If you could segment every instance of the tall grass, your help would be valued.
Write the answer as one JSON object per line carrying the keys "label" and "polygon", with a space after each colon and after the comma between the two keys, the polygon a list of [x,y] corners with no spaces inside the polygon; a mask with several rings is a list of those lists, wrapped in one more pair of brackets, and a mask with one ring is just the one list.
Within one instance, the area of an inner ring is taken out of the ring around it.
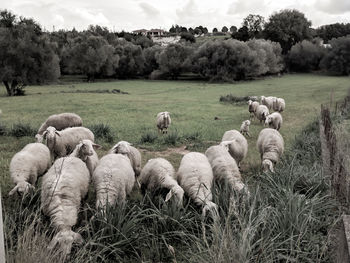
{"label": "tall grass", "polygon": [[[94,209],[85,204],[75,228],[86,239],[83,246],[73,250],[67,262],[221,262],[330,262],[328,231],[336,223],[340,213],[337,207],[337,203],[330,195],[328,180],[323,176],[321,161],[318,122],[314,121],[303,130],[295,139],[295,143],[277,166],[275,174],[264,174],[258,170],[251,170],[246,182],[249,186],[251,195],[249,199],[242,195],[231,191],[227,186],[215,184],[212,189],[214,201],[219,207],[220,220],[202,219],[200,208],[195,206],[190,200],[186,199],[183,208],[178,208],[173,202],[166,203],[161,196],[152,197],[147,194],[143,197],[129,200],[123,207],[107,209],[106,218],[99,216]],[[36,195],[28,202],[14,202],[5,212],[5,218],[7,250],[7,258],[9,262],[21,262],[25,257],[27,262],[58,262],[59,255],[39,248],[53,237],[48,223],[40,213]],[[37,257],[29,255],[29,251],[39,253]]]}

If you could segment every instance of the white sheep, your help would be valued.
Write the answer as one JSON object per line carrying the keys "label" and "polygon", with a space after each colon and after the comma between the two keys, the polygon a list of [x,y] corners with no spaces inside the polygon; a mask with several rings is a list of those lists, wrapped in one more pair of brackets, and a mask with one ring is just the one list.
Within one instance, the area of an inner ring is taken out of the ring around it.
{"label": "white sheep", "polygon": [[265,105],[259,105],[256,110],[255,115],[258,120],[260,120],[260,124],[263,121],[265,121],[267,115],[269,115],[269,110],[267,106]]}
{"label": "white sheep", "polygon": [[34,185],[36,182],[38,177],[44,174],[49,168],[51,164],[50,156],[50,152],[47,146],[43,144],[39,143],[30,143],[25,146],[21,151],[15,154],[11,160],[10,165],[10,173],[12,181],[17,185],[9,192],[9,195],[12,195],[16,192],[21,194],[25,194],[31,189],[35,189]]}
{"label": "white sheep", "polygon": [[242,181],[241,175],[235,160],[231,156],[225,147],[219,145],[215,145],[217,146],[212,146],[207,149],[205,153],[207,157],[212,168],[215,180],[221,182],[227,182],[230,187],[236,191],[245,193],[250,194],[247,188]]}
{"label": "white sheep", "polygon": [[168,112],[161,112],[157,114],[157,117],[156,122],[158,129],[158,131],[164,133],[162,134],[167,133],[169,127],[171,123],[170,113]]}
{"label": "white sheep", "polygon": [[250,100],[248,102],[249,107],[248,105],[248,110],[250,114],[250,118],[254,118],[256,110],[259,105],[259,102]]}
{"label": "white sheep", "polygon": [[279,130],[281,128],[283,121],[283,119],[280,113],[276,112],[273,113],[267,116],[265,121],[265,125],[269,125],[268,126],[277,130]]}
{"label": "white sheep", "polygon": [[182,206],[183,200],[184,190],[180,187],[175,179],[175,171],[173,167],[170,162],[163,158],[157,158],[153,159],[150,159],[143,168],[140,175],[139,180],[140,184],[152,193],[165,188],[168,192],[165,199],[166,203],[173,195],[177,205]]}
{"label": "white sheep", "polygon": [[98,156],[95,150],[101,148],[101,146],[92,142],[91,140],[86,139],[81,141],[80,141],[73,151],[69,156],[72,157],[76,157],[80,159],[85,162],[90,172],[91,177],[93,173],[93,172],[97,165],[99,160]]}
{"label": "white sheep", "polygon": [[251,123],[250,120],[246,120],[242,122],[240,129],[241,134],[245,135],[246,134],[249,138],[250,136],[249,131],[249,127]]}
{"label": "white sheep", "polygon": [[56,160],[52,166],[43,177],[41,195],[41,208],[44,214],[51,218],[51,223],[57,231],[57,233],[49,244],[49,249],[53,249],[58,244],[61,251],[66,255],[70,253],[73,243],[81,244],[83,240],[80,234],[72,231],[72,227],[76,224],[81,201],[87,195],[90,179],[90,173],[85,164],[81,159],[74,157],[64,157]]}
{"label": "white sheep", "polygon": [[113,153],[117,153],[125,155],[129,158],[136,176],[139,176],[141,171],[141,162],[142,164],[141,154],[139,150],[132,146],[129,142],[123,141],[119,141],[116,145],[115,144],[109,152],[108,151],[109,154]]}
{"label": "white sheep", "polygon": [[277,97],[268,96],[270,97],[261,96],[261,105],[263,105],[268,106],[266,107],[270,110],[273,109],[274,99]]}
{"label": "white sheep", "polygon": [[46,139],[46,144],[50,150],[52,160],[58,157],[63,157],[69,154],[74,150],[76,146],[81,140],[88,139],[94,142],[94,134],[88,129],[84,127],[74,127],[65,129],[61,131],[57,131],[55,128],[50,126],[43,134],[43,138]]}
{"label": "white sheep", "polygon": [[107,203],[111,206],[117,205],[119,206],[124,204],[126,200],[126,196],[132,191],[135,181],[135,175],[129,159],[127,156],[120,154],[107,154],[101,158],[97,166],[94,171],[93,176],[93,180],[96,192],[96,209],[102,208],[105,213]]}
{"label": "white sheep", "polygon": [[69,127],[75,127],[82,126],[82,120],[80,116],[74,113],[60,113],[62,114],[57,114],[49,116],[45,122],[41,125],[35,137],[37,140],[37,142],[42,142],[43,140],[43,134],[49,126],[55,127],[57,131],[58,130],[62,130]]}
{"label": "white sheep", "polygon": [[273,108],[274,110],[279,112],[283,112],[285,109],[285,100],[282,98],[276,98],[274,99]]}
{"label": "white sheep", "polygon": [[269,128],[264,128],[259,134],[257,142],[257,147],[260,153],[262,164],[263,171],[266,172],[269,170],[274,173],[274,166],[278,161],[284,150],[284,141],[282,136],[277,130]]}
{"label": "white sheep", "polygon": [[212,194],[211,190],[213,182],[213,174],[212,169],[209,162],[207,158],[204,154],[196,152],[191,152],[184,155],[181,161],[176,177],[179,184],[190,198],[199,206],[203,206],[202,210],[202,214],[204,217],[209,210],[215,219],[218,215],[218,209],[216,204],[212,202]]}
{"label": "white sheep", "polygon": [[225,146],[228,150],[230,154],[236,161],[239,167],[242,160],[246,157],[248,150],[248,143],[246,139],[241,133],[236,130],[231,130],[225,132],[222,138],[222,143],[221,141],[220,145]]}

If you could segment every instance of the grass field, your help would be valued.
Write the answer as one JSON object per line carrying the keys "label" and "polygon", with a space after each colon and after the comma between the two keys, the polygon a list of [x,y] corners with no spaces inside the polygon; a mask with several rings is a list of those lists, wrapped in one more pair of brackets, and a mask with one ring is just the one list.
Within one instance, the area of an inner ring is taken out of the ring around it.
{"label": "grass field", "polygon": [[[143,164],[149,159],[160,155],[165,156],[177,168],[182,157],[181,152],[186,144],[188,150],[194,150],[204,152],[207,147],[220,141],[224,131],[232,129],[239,129],[242,121],[249,118],[248,106],[244,104],[231,104],[219,102],[219,96],[230,94],[236,96],[259,95],[283,97],[286,102],[286,109],[283,113],[284,122],[280,132],[285,139],[286,149],[290,148],[297,134],[319,114],[320,104],[330,102],[331,96],[334,102],[344,96],[350,86],[349,77],[333,77],[308,74],[297,74],[280,77],[269,77],[265,79],[246,82],[239,82],[231,84],[220,84],[192,81],[156,81],[134,80],[57,85],[41,86],[31,86],[26,88],[27,97],[6,97],[4,88],[0,86],[0,109],[4,112],[0,116],[0,124],[4,125],[9,128],[16,123],[28,123],[36,129],[49,115],[61,112],[75,112],[83,118],[85,126],[104,123],[110,127],[114,135],[113,142],[97,141],[105,147],[99,153],[100,158],[118,140],[126,140],[141,148],[148,149],[143,151]],[[30,137],[17,138],[10,136],[0,136],[0,181],[6,209],[6,205],[12,203],[6,196],[12,185],[9,178],[9,163],[13,155],[28,143],[35,140]],[[262,127],[257,121],[253,121],[250,127],[252,137],[248,138],[249,146],[248,156],[242,164],[242,175],[246,177],[259,169],[260,161],[255,144],[258,134]],[[152,135],[156,134],[155,117],[158,112],[167,110],[171,113],[172,121],[169,135],[156,139],[154,143],[141,143],[141,138],[148,134]],[[100,92],[107,90],[112,91],[114,88],[129,94]],[[213,259],[216,252],[211,250]],[[213,118],[219,116],[219,121]]]}

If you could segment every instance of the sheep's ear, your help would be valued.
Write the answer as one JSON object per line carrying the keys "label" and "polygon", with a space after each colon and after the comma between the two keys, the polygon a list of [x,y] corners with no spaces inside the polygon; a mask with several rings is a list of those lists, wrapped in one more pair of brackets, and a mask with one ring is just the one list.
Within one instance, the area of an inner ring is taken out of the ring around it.
{"label": "sheep's ear", "polygon": [[15,193],[17,192],[18,186],[16,185],[9,193],[8,195],[11,196]]}
{"label": "sheep's ear", "polygon": [[47,131],[44,131],[43,134],[43,138],[46,139]]}
{"label": "sheep's ear", "polygon": [[269,164],[269,168],[272,173],[274,173],[274,169],[272,164]]}
{"label": "sheep's ear", "polygon": [[61,136],[58,131],[55,131],[55,134],[59,136]]}
{"label": "sheep's ear", "polygon": [[79,233],[75,233],[74,236],[74,243],[79,244],[77,245],[82,245],[84,241],[84,240],[80,234]]}
{"label": "sheep's ear", "polygon": [[173,194],[171,190],[170,190],[166,196],[165,201],[166,202],[170,200]]}
{"label": "sheep's ear", "polygon": [[102,148],[102,146],[97,144],[92,144],[92,145],[95,150],[98,149]]}

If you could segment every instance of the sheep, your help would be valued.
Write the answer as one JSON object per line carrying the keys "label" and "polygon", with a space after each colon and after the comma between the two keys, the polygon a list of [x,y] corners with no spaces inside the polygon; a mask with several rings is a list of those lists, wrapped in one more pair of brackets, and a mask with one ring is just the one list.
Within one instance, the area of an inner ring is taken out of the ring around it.
{"label": "sheep", "polygon": [[250,118],[254,118],[256,110],[259,105],[259,102],[250,100],[248,102],[249,107],[248,105],[248,110],[250,113]]}
{"label": "sheep", "polygon": [[270,97],[261,96],[261,105],[263,105],[268,106],[266,107],[270,110],[273,109],[274,99],[277,97],[268,96]]}
{"label": "sheep", "polygon": [[246,134],[249,138],[250,136],[249,131],[249,127],[251,123],[250,120],[246,120],[242,122],[240,129],[241,134],[245,135],[243,134]]}
{"label": "sheep", "polygon": [[66,130],[58,131],[54,127],[50,126],[43,134],[43,138],[46,139],[46,144],[50,150],[52,161],[57,157],[63,157],[71,153],[79,142],[84,139],[88,139],[94,142],[94,134],[88,129],[84,127],[75,127],[64,129]]}
{"label": "sheep", "polygon": [[75,127],[82,126],[82,120],[80,116],[74,113],[60,113],[62,114],[57,114],[49,116],[45,122],[41,125],[35,137],[37,140],[37,142],[42,142],[43,140],[43,134],[49,126],[55,127],[57,131],[58,130],[62,130],[69,127]]}
{"label": "sheep", "polygon": [[124,204],[126,200],[126,196],[132,191],[135,181],[135,175],[129,159],[127,156],[120,154],[107,154],[101,158],[97,166],[94,171],[93,176],[93,180],[96,192],[96,209],[102,209],[105,216],[106,205],[114,206],[116,204],[119,206]]}
{"label": "sheep", "polygon": [[170,126],[171,122],[170,113],[168,112],[161,112],[157,114],[157,116],[156,123],[158,128],[158,132],[162,132],[163,134],[168,132],[168,127]]}
{"label": "sheep", "polygon": [[235,160],[231,156],[228,152],[226,148],[220,145],[215,145],[217,146],[212,146],[207,149],[205,153],[206,157],[207,157],[212,168],[215,180],[221,182],[226,181],[230,187],[236,191],[245,193],[249,195],[247,188],[242,181],[241,175]]}
{"label": "sheep", "polygon": [[73,151],[69,156],[72,157],[76,157],[80,159],[85,162],[90,172],[91,177],[93,173],[93,172],[97,165],[99,160],[98,157],[97,152],[96,154],[95,149],[97,149],[101,148],[101,146],[92,142],[91,140],[86,139],[81,141],[80,141]]}
{"label": "sheep", "polygon": [[70,254],[73,243],[81,244],[84,241],[80,234],[72,231],[72,227],[77,223],[77,218],[81,200],[87,195],[90,179],[90,173],[86,165],[81,159],[74,157],[63,157],[56,160],[52,166],[44,176],[42,181],[41,202],[41,208],[44,214],[51,218],[51,223],[57,231],[57,233],[53,238],[48,247],[52,249],[58,244],[61,251],[66,255]]}
{"label": "sheep", "polygon": [[279,112],[283,112],[285,108],[285,100],[282,98],[275,98],[273,104],[273,108],[274,110]]}
{"label": "sheep", "polygon": [[178,206],[182,206],[183,200],[184,190],[180,187],[175,179],[175,171],[173,167],[170,162],[163,158],[157,158],[153,159],[150,159],[146,164],[142,170],[139,178],[140,184],[148,190],[154,193],[155,191],[160,190],[165,188],[168,192],[166,196],[165,201],[166,203],[173,195],[175,200],[175,201]]}
{"label": "sheep", "polygon": [[20,194],[26,194],[31,189],[35,189],[34,185],[36,182],[38,177],[44,174],[49,168],[51,164],[50,156],[50,152],[47,146],[43,144],[39,143],[30,143],[25,146],[21,151],[15,154],[11,160],[10,165],[10,173],[12,181],[17,185],[9,192],[10,197],[16,192]]}
{"label": "sheep", "polygon": [[136,176],[138,177],[140,175],[141,169],[141,162],[142,162],[141,158],[141,154],[138,149],[132,146],[129,142],[124,141],[120,141],[115,145],[114,145],[110,151],[107,153],[117,153],[125,155],[129,158]]}
{"label": "sheep", "polygon": [[265,121],[265,125],[269,125],[268,126],[277,130],[279,130],[280,129],[283,122],[283,120],[281,114],[277,112],[275,112],[267,116]]}
{"label": "sheep", "polygon": [[269,110],[267,106],[263,105],[259,105],[256,110],[255,115],[258,120],[260,120],[260,124],[263,121],[265,121],[267,115],[269,115]]}
{"label": "sheep", "polygon": [[231,130],[225,132],[222,138],[222,142],[220,144],[221,146],[225,146],[228,150],[230,154],[236,161],[239,167],[242,160],[246,157],[248,150],[248,143],[246,139],[241,133],[236,130]]}
{"label": "sheep", "polygon": [[266,172],[269,170],[274,173],[274,166],[278,161],[284,150],[284,141],[281,135],[277,130],[269,128],[264,128],[259,134],[257,142],[257,147],[260,153],[262,164],[263,171]]}
{"label": "sheep", "polygon": [[176,177],[179,184],[190,198],[199,206],[203,206],[202,211],[203,218],[206,215],[207,211],[210,211],[215,219],[218,215],[218,209],[216,204],[212,202],[212,194],[211,189],[213,181],[213,174],[212,169],[209,162],[207,158],[204,154],[196,152],[191,152],[184,155],[181,161]]}

